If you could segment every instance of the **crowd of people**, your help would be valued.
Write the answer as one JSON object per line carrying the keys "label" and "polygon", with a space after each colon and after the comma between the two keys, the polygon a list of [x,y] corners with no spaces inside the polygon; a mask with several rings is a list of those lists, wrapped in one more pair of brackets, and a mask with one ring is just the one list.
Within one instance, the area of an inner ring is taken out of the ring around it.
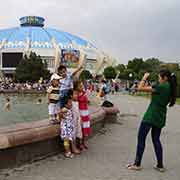
{"label": "crowd of people", "polygon": [[33,82],[20,83],[14,82],[12,78],[11,78],[5,77],[7,78],[0,78],[0,92],[6,92],[13,91],[11,92],[22,91],[27,91],[25,90],[29,91],[33,90],[40,91],[45,91],[49,85],[48,82],[49,81],[44,80],[43,82],[31,83]]}

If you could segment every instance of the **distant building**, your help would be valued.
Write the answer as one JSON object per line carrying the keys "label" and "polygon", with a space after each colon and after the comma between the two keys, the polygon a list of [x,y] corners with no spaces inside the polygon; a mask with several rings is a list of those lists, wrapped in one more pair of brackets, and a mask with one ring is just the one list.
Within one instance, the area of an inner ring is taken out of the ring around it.
{"label": "distant building", "polygon": [[45,59],[48,64],[48,69],[53,73],[57,67],[59,63],[65,63],[69,69],[74,68],[78,65],[79,60],[85,60],[88,71],[89,70],[93,73],[97,73],[98,69],[102,69],[102,64],[109,65],[110,61],[107,57],[100,52],[94,45],[87,41],[81,38],[66,32],[48,27],[44,27],[44,23],[45,19],[41,17],[33,16],[26,16],[21,18],[20,19],[20,26],[18,27],[0,30],[0,71],[2,75],[9,76],[14,73],[17,66],[20,61],[25,54],[28,55],[31,51],[36,53],[38,56],[39,54],[44,61]]}

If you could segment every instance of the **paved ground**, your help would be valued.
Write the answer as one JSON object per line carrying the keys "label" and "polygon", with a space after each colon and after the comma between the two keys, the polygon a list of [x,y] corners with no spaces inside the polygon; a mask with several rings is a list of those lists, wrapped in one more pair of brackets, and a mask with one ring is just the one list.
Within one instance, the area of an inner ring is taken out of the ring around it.
{"label": "paved ground", "polygon": [[117,95],[111,98],[120,108],[122,113],[119,118],[118,123],[109,125],[104,129],[103,129],[90,140],[90,149],[80,156],[78,156],[71,160],[64,159],[62,155],[51,157],[41,161],[8,171],[1,172],[0,180],[67,180],[76,180],[74,179],[83,180],[180,180],[180,106],[176,106],[169,110],[167,127],[164,130],[162,136],[162,141],[164,145],[165,163],[168,169],[166,173],[161,173],[157,172],[152,168],[155,163],[155,158],[150,137],[149,136],[143,162],[144,169],[140,172],[136,172],[128,171],[125,167],[126,164],[134,159],[134,155],[136,144],[137,129],[139,125],[142,116],[148,104],[148,100],[140,97],[135,97],[123,95]]}

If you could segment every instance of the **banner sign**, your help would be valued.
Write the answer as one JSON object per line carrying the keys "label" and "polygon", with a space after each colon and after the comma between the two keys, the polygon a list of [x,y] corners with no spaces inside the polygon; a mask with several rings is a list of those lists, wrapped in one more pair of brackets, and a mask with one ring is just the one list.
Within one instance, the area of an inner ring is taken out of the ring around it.
{"label": "banner sign", "polygon": [[67,68],[78,68],[79,63],[80,59],[80,51],[76,50],[72,50],[62,49],[61,52],[61,64],[65,65]]}

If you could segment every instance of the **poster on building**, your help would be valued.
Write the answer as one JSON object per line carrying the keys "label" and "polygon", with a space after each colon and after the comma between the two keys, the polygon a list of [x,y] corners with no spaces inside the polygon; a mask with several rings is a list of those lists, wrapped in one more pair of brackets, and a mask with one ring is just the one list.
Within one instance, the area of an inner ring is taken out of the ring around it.
{"label": "poster on building", "polygon": [[77,68],[79,64],[80,58],[80,52],[77,50],[70,50],[62,49],[61,52],[61,64],[65,65],[67,68]]}

